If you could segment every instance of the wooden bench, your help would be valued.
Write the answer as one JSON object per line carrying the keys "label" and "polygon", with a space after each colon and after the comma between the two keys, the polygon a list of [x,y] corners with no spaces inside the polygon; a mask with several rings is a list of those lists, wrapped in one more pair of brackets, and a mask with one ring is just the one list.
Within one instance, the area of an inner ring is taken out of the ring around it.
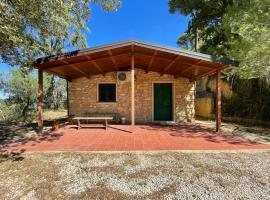
{"label": "wooden bench", "polygon": [[[108,125],[108,120],[113,120],[113,117],[74,117],[73,120],[77,120],[77,126],[78,130],[81,128],[105,128],[107,131]],[[82,120],[86,121],[91,120],[100,120],[104,121],[104,124],[91,124],[85,123],[87,124],[81,123]]]}

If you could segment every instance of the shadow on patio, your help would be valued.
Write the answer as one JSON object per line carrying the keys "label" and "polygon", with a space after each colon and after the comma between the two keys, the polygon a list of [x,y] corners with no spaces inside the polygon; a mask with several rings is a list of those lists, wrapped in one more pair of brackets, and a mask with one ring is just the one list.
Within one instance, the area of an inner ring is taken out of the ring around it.
{"label": "shadow on patio", "polygon": [[171,136],[175,137],[188,138],[202,138],[209,142],[217,143],[221,143],[236,144],[243,145],[252,146],[259,143],[236,136],[233,135],[229,133],[223,132],[218,134],[213,130],[210,128],[204,127],[197,125],[189,125],[185,124],[183,125],[171,126],[167,126],[151,125],[153,126],[141,127],[144,129],[148,131],[161,131],[166,132]]}
{"label": "shadow on patio", "polygon": [[152,150],[226,150],[249,149],[268,149],[269,145],[260,144],[238,137],[232,135],[228,133],[217,134],[211,129],[200,126],[185,124],[182,125],[172,126],[150,125],[138,125],[130,132],[131,128],[130,126],[118,125],[112,125],[107,131],[103,129],[82,129],[78,130],[71,127],[73,126],[67,126],[56,131],[44,135],[31,138],[20,141],[5,140],[5,142],[0,141],[2,146],[1,151],[11,152],[12,151],[93,151],[130,151],[135,150],[139,151]]}

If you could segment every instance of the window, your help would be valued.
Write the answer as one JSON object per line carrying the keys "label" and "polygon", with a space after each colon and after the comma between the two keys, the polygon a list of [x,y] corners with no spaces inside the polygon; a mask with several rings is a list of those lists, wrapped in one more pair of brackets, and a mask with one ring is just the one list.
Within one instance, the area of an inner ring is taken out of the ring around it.
{"label": "window", "polygon": [[98,97],[98,101],[101,102],[116,102],[116,84],[99,84],[98,87],[98,93],[99,91]]}

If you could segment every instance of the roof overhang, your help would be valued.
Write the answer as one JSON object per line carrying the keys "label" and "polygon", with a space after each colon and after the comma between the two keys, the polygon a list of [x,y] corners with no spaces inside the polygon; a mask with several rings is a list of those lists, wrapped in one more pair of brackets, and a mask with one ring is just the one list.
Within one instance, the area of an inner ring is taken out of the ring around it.
{"label": "roof overhang", "polygon": [[153,44],[135,40],[129,40],[125,41],[74,51],[55,56],[51,56],[37,59],[34,64],[35,67],[49,73],[71,81],[72,79],[76,79],[82,77],[87,77],[89,78],[94,75],[103,74],[114,71],[130,69],[132,56],[134,56],[135,63],[135,67],[145,70],[147,72],[151,71],[160,73],[161,75],[166,74],[173,75],[176,77],[185,77],[191,80],[195,80],[199,78],[213,74],[217,71],[229,67],[233,62],[227,59],[222,58],[186,50]]}

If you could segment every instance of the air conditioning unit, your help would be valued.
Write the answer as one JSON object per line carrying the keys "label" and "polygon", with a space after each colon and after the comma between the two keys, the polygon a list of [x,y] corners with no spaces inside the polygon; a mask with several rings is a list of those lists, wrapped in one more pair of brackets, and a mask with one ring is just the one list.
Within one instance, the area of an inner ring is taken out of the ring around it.
{"label": "air conditioning unit", "polygon": [[117,74],[117,81],[120,83],[130,82],[131,78],[130,72],[128,71],[118,71]]}

